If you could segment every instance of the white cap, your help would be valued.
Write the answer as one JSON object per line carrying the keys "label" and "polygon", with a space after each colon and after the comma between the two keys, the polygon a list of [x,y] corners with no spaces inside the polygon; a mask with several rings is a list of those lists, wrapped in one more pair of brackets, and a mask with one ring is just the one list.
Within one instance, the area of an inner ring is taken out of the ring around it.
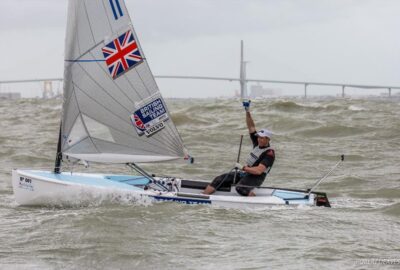
{"label": "white cap", "polygon": [[262,129],[256,133],[256,136],[263,137],[268,137],[270,140],[272,136],[272,132],[270,130],[266,129]]}

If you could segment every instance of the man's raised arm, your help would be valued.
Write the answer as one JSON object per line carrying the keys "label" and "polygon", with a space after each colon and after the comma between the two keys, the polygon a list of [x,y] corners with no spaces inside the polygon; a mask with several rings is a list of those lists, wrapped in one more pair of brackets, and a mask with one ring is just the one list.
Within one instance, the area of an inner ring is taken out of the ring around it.
{"label": "man's raised arm", "polygon": [[249,131],[249,133],[252,133],[256,131],[255,124],[252,118],[250,111],[250,105],[251,101],[249,100],[247,101],[243,101],[243,107],[245,108],[246,114],[246,121],[247,127]]}

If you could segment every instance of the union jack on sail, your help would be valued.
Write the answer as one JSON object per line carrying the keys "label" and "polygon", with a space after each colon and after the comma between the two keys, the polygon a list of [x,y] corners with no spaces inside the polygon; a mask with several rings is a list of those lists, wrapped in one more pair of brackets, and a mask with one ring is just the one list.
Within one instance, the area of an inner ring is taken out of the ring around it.
{"label": "union jack on sail", "polygon": [[143,61],[143,59],[138,48],[137,42],[135,40],[131,29],[102,48],[103,56],[104,54],[106,64],[113,79],[115,79],[127,71],[131,68]]}
{"label": "union jack on sail", "polygon": [[134,114],[133,117],[134,123],[137,129],[139,129],[139,131],[144,132],[142,131],[146,130],[146,128],[143,122],[137,114]]}

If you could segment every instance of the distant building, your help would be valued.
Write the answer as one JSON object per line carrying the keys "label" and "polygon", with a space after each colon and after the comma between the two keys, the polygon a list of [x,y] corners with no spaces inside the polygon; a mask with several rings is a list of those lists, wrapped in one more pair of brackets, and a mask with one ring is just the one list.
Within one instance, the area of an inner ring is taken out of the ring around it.
{"label": "distant building", "polygon": [[42,94],[42,98],[45,99],[49,99],[54,97],[55,96],[53,90],[53,86],[52,81],[44,81],[44,86]]}
{"label": "distant building", "polygon": [[282,91],[279,89],[277,89],[263,88],[263,86],[259,84],[255,85],[252,85],[250,88],[250,98],[271,97],[269,96],[278,96],[282,95]]}
{"label": "distant building", "polygon": [[16,99],[20,99],[21,97],[21,93],[17,92],[3,92],[5,93],[0,93],[0,99],[9,99],[13,100]]}

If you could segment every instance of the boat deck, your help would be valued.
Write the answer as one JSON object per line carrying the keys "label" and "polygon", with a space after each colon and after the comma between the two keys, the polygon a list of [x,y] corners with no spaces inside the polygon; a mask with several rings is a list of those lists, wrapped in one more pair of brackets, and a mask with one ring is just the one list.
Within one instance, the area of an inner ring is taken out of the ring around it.
{"label": "boat deck", "polygon": [[47,179],[54,180],[66,183],[87,185],[99,187],[112,188],[117,188],[129,190],[143,190],[140,188],[134,185],[146,185],[149,180],[142,176],[116,175],[91,174],[79,173],[75,173],[65,172],[58,174],[51,172],[31,170],[28,170],[24,172],[29,175],[42,177]]}

